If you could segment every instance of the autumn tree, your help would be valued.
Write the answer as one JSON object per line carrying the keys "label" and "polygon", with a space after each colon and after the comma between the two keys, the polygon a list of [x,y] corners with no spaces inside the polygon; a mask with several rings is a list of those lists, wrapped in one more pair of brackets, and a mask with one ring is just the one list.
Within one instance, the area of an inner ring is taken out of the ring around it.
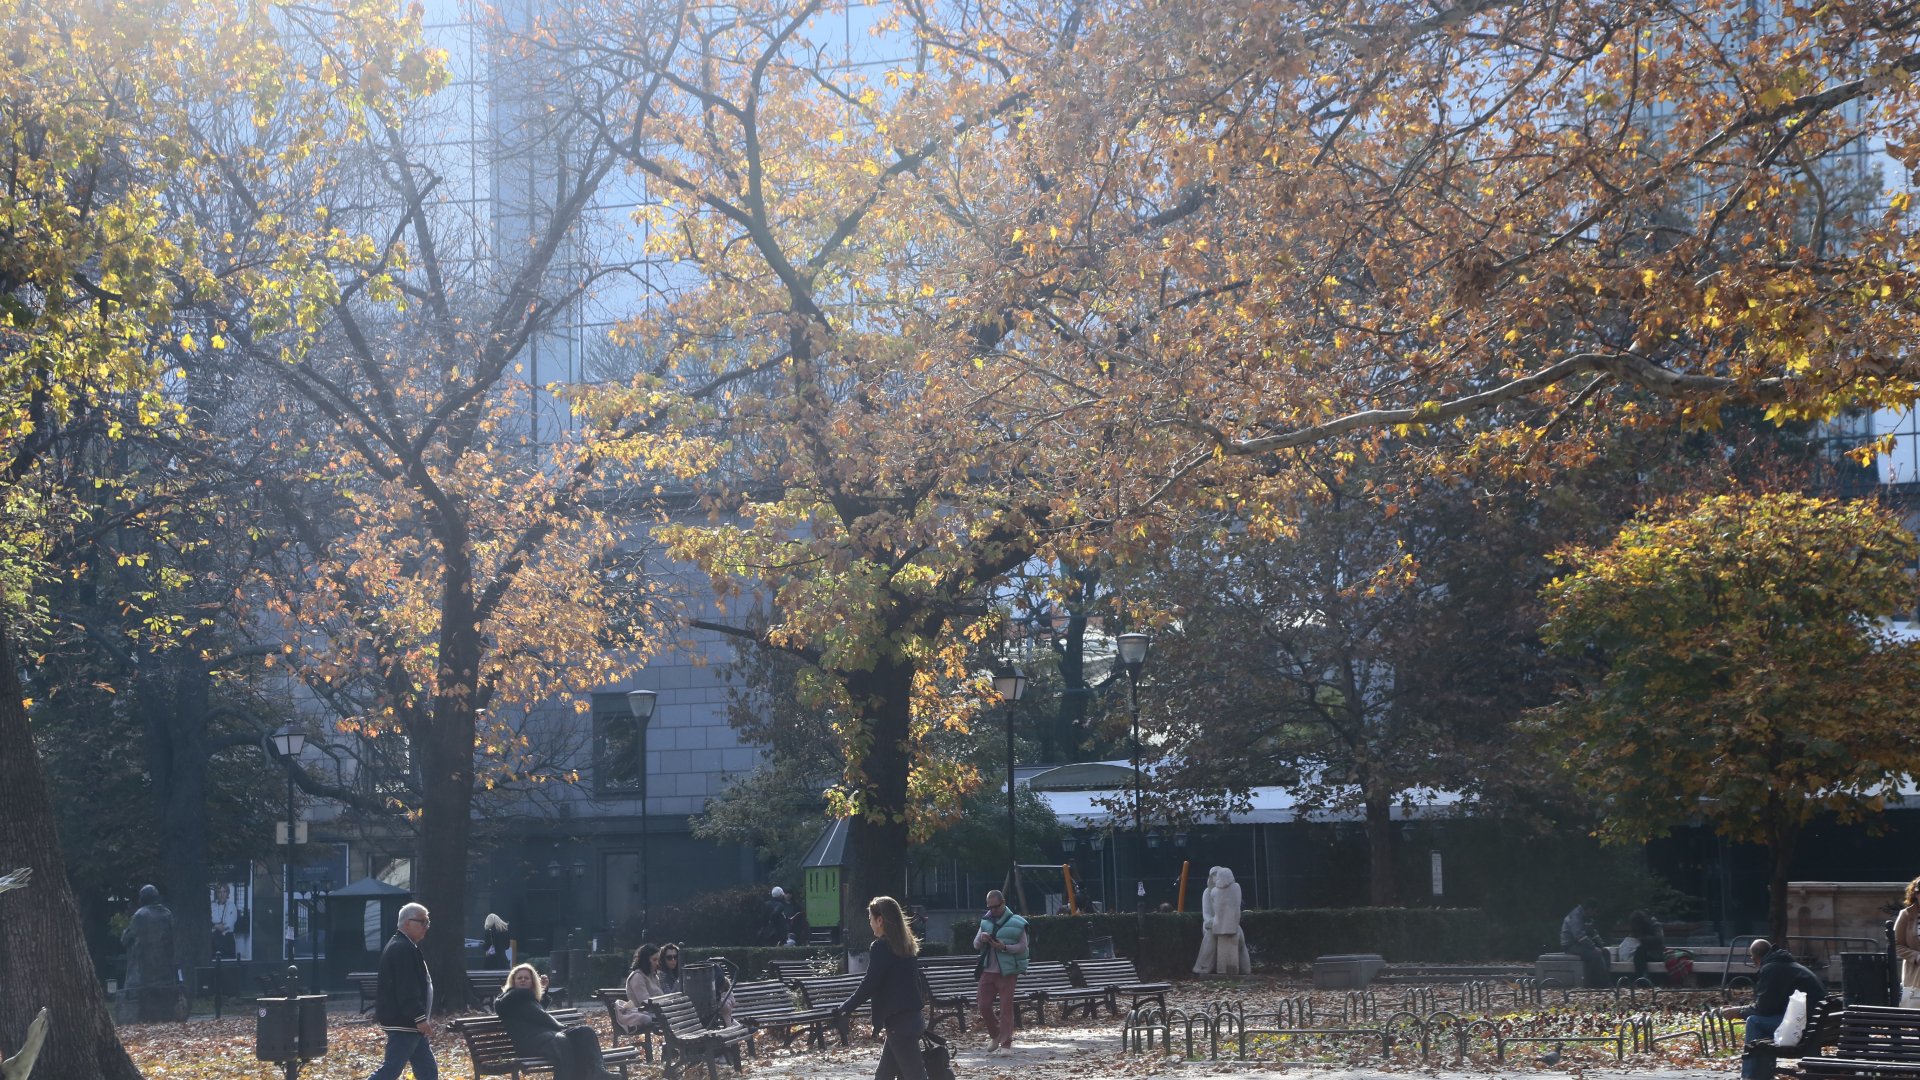
{"label": "autumn tree", "polygon": [[[570,48],[608,76],[658,88],[649,139],[625,140],[632,116],[611,94],[598,122],[654,196],[638,215],[655,250],[678,268],[670,300],[635,316],[628,332],[667,344],[672,362],[594,407],[603,418],[657,415],[690,387],[729,386],[700,419],[731,454],[704,489],[713,518],[663,529],[671,553],[709,570],[724,593],[750,590],[769,600],[768,617],[711,621],[713,630],[800,657],[840,688],[845,811],[856,816],[856,892],[895,880],[910,830],[908,786],[931,778],[923,738],[933,725],[968,722],[947,697],[1002,576],[1031,559],[1064,563],[1158,541],[1194,508],[1268,519],[1314,483],[1284,452],[1329,441],[1358,461],[1385,457],[1384,439],[1526,399],[1543,407],[1534,422],[1484,425],[1463,453],[1506,460],[1537,476],[1591,450],[1557,415],[1579,412],[1639,422],[1639,393],[1671,398],[1697,423],[1730,402],[1761,401],[1787,416],[1900,397],[1916,243],[1905,202],[1835,198],[1882,182],[1853,153],[1883,137],[1900,169],[1920,160],[1902,134],[1920,58],[1915,15],[1864,0],[1753,16],[1744,5],[1586,0],[1349,8],[1286,1],[891,5],[859,36],[836,3],[759,1],[691,8],[668,25],[633,26],[615,9]],[[1445,470],[1445,456],[1407,467],[1410,477]]]}
{"label": "autumn tree", "polygon": [[1920,647],[1891,634],[1886,619],[1913,610],[1915,542],[1892,514],[1870,501],[1839,501],[1773,493],[1716,495],[1691,504],[1668,503],[1640,515],[1607,545],[1565,551],[1569,572],[1546,588],[1548,643],[1586,661],[1587,673],[1540,721],[1574,773],[1600,804],[1600,835],[1618,842],[1640,842],[1697,819],[1731,840],[1763,844],[1769,852],[1770,930],[1778,938],[1787,930],[1787,881],[1802,830],[1818,817],[1855,821],[1878,813],[1885,797],[1920,768],[1904,723],[1920,703]]}
{"label": "autumn tree", "polygon": [[[728,669],[729,722],[744,742],[759,747],[763,756],[756,768],[732,778],[692,821],[693,836],[753,847],[775,882],[800,880],[800,862],[829,820],[830,791],[841,778],[843,765],[835,730],[842,722],[815,685],[820,675],[785,653],[751,649]],[[966,771],[967,789],[955,807],[922,807],[921,812],[942,821],[911,853],[912,865],[924,869],[951,860],[998,881],[1007,860],[1007,825],[1004,780],[1007,769],[1003,706],[985,727],[943,728],[929,734],[925,752],[956,763]],[[1035,676],[1027,699],[1014,709],[1017,761],[1040,761],[1058,705],[1057,676],[1030,671]],[[1047,858],[1047,843],[1061,831],[1049,804],[1025,787],[1017,789],[1019,861],[1032,864]]]}
{"label": "autumn tree", "polygon": [[1536,502],[1521,484],[1502,488],[1464,482],[1412,490],[1357,470],[1342,478],[1324,457],[1316,470],[1321,486],[1291,506],[1277,532],[1230,517],[1197,526],[1123,579],[1127,602],[1171,614],[1157,641],[1145,726],[1155,758],[1154,797],[1175,812],[1232,809],[1255,785],[1285,785],[1304,809],[1356,814],[1365,822],[1371,904],[1395,903],[1393,810],[1439,789],[1493,802],[1529,778],[1529,761],[1505,734],[1527,704],[1540,704],[1551,681],[1536,646],[1532,591],[1546,578],[1545,555],[1578,521],[1565,502]]}
{"label": "autumn tree", "polygon": [[[48,562],[65,540],[139,504],[139,479],[58,456],[70,431],[96,425],[110,438],[131,428],[179,426],[181,412],[164,394],[165,354],[178,307],[207,279],[193,230],[166,197],[206,180],[205,162],[186,154],[193,105],[247,85],[261,102],[273,100],[274,26],[268,13],[254,6],[219,4],[117,6],[23,3],[4,8],[12,42],[0,64],[0,93],[5,99],[4,227],[0,227],[0,304],[7,317],[0,348],[0,499],[7,506],[0,555],[5,610],[0,615],[0,861],[37,870],[35,887],[12,902],[0,928],[0,1041],[16,1045],[35,1009],[51,1002],[57,1014],[41,1058],[41,1072],[83,1078],[137,1075],[114,1034],[87,952],[58,842],[52,797],[31,732],[19,672],[45,627],[44,574],[71,569]],[[402,57],[392,20],[315,7],[343,47],[364,49],[368,72],[390,71]],[[138,625],[141,640],[160,641],[179,628],[162,617]],[[96,494],[103,487],[128,492],[127,504]]]}
{"label": "autumn tree", "polygon": [[[606,500],[588,501],[597,458],[565,435],[565,415],[527,370],[536,342],[605,279],[632,271],[633,258],[600,258],[585,225],[617,160],[604,132],[584,125],[572,73],[539,53],[537,29],[501,26],[485,59],[500,95],[488,133],[464,130],[458,104],[431,95],[362,97],[381,83],[369,57],[300,10],[287,13],[292,41],[279,74],[288,84],[354,104],[335,139],[320,140],[286,104],[238,115],[223,102],[209,104],[190,149],[218,165],[218,179],[178,196],[196,215],[209,272],[181,363],[186,380],[240,380],[256,389],[201,419],[204,438],[180,446],[199,465],[243,480],[280,539],[247,588],[266,608],[259,634],[279,648],[271,661],[289,674],[343,740],[397,751],[373,798],[415,826],[414,892],[446,928],[423,945],[440,984],[458,988],[475,796],[499,783],[527,783],[544,759],[520,720],[550,701],[583,713],[586,688],[618,683],[647,653],[653,621],[643,605],[616,624],[599,572],[623,538]],[[446,80],[430,55],[403,54],[408,85],[433,90]],[[477,216],[456,168],[494,177],[494,199]],[[648,111],[639,96],[629,141]]]}

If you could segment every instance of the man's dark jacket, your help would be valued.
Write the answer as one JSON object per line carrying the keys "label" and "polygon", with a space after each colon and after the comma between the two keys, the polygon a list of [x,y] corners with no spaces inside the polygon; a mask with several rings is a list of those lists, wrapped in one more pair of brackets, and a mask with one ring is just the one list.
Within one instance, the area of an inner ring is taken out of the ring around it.
{"label": "man's dark jacket", "polygon": [[424,956],[418,945],[403,933],[396,932],[383,949],[378,968],[375,1015],[376,1022],[386,1031],[411,1032],[428,1019],[431,996],[431,979]]}
{"label": "man's dark jacket", "polygon": [[1776,947],[1764,955],[1756,975],[1753,1014],[1763,1016],[1779,1016],[1784,1014],[1790,994],[1796,990],[1805,990],[1809,1005],[1825,998],[1827,991],[1824,981],[1807,967],[1797,962],[1791,953],[1783,947]]}
{"label": "man's dark jacket", "polygon": [[548,1057],[553,1050],[552,1035],[563,1030],[563,1026],[542,1008],[542,997],[535,991],[519,986],[504,991],[495,1000],[493,1008],[506,1030],[517,1055],[529,1057]]}

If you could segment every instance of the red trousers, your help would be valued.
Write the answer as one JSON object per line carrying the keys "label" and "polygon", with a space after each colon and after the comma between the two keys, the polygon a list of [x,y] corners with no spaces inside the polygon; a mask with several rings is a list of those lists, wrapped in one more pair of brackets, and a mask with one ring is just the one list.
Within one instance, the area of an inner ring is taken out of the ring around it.
{"label": "red trousers", "polygon": [[[976,1002],[978,1011],[991,1040],[1004,1047],[1010,1047],[1016,1018],[1014,998],[1018,974],[1001,974],[992,968],[982,973],[979,981]],[[994,1010],[996,999],[1000,1005],[997,1019]]]}

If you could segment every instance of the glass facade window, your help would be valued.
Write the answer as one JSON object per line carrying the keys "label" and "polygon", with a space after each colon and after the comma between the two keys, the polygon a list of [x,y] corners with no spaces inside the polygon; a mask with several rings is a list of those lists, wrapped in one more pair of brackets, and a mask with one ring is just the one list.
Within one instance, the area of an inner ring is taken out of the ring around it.
{"label": "glass facade window", "polygon": [[600,795],[645,796],[645,743],[644,730],[621,699],[618,708],[596,707],[594,714],[594,761],[593,780],[595,792]]}

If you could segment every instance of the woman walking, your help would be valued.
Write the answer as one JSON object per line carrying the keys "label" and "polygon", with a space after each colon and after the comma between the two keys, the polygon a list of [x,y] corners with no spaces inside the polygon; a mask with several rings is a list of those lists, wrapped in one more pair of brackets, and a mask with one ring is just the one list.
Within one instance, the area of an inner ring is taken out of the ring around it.
{"label": "woman walking", "polygon": [[875,1080],[927,1080],[920,1042],[926,1027],[917,961],[919,942],[906,926],[901,906],[896,899],[882,895],[871,900],[867,908],[874,939],[871,946],[866,974],[852,995],[835,1008],[838,1015],[849,1015],[865,1002],[871,1001],[874,1022],[885,1031],[885,1043],[874,1074]]}
{"label": "woman walking", "polygon": [[1903,905],[1894,922],[1893,933],[1895,951],[1900,960],[1900,980],[1901,990],[1898,1005],[1903,1008],[1920,1009],[1920,878],[1915,878],[1906,888],[1903,898]]}

